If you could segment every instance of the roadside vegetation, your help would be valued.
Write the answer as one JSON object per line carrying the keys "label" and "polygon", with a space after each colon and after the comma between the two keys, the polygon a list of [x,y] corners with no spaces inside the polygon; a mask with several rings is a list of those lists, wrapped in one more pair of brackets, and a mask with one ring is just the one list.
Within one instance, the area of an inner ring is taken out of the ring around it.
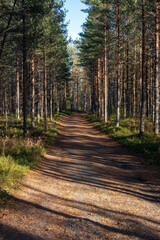
{"label": "roadside vegetation", "polygon": [[132,119],[134,118],[127,118],[126,120],[122,119],[121,121],[121,125],[117,128],[115,124],[116,122],[116,117],[117,116],[113,115],[108,123],[104,123],[104,121],[100,121],[99,118],[95,117],[93,114],[89,114],[88,117],[89,121],[90,121],[95,124],[96,128],[113,137],[120,143],[124,146],[131,150],[135,153],[141,156],[147,163],[151,164],[160,165],[160,135],[156,135],[154,132],[154,126],[152,122],[152,121],[147,120],[146,123],[146,131],[144,136],[141,136],[139,133],[140,120],[138,118]]}
{"label": "roadside vegetation", "polygon": [[63,116],[67,115],[67,113],[60,113],[56,114],[52,122],[48,123],[48,127],[46,133],[44,130],[44,125],[42,120],[40,124],[36,124],[34,128],[31,125],[31,121],[28,125],[28,134],[25,140],[23,137],[23,125],[22,118],[18,120],[9,116],[7,124],[5,119],[1,117],[0,122],[0,210],[5,207],[7,201],[11,193],[13,193],[20,186],[19,184],[23,176],[41,160],[46,151],[46,148],[51,144],[53,144],[54,140],[57,135],[57,126],[59,122]]}

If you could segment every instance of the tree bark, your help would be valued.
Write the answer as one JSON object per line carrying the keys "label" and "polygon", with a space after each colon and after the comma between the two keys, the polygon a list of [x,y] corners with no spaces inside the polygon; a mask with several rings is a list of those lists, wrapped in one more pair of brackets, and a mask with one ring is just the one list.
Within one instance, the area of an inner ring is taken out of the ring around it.
{"label": "tree bark", "polygon": [[56,94],[55,86],[56,88],[55,83],[55,79],[56,81],[55,76],[56,76],[55,73],[56,75],[55,70],[55,64],[53,64],[53,117],[55,113],[55,108],[56,108],[55,104],[56,106],[55,99],[55,92]]}
{"label": "tree bark", "polygon": [[20,70],[19,61],[19,57],[17,54],[17,62],[16,77],[16,116],[19,120],[20,116]]}
{"label": "tree bark", "polygon": [[37,123],[39,124],[40,123],[40,119],[41,105],[41,76],[39,66],[39,59],[37,64],[38,78],[38,102],[37,117]]}
{"label": "tree bark", "polygon": [[108,120],[110,120],[111,112],[111,62],[110,49],[111,51],[110,47],[111,49],[110,44],[110,21],[108,17]]}
{"label": "tree bark", "polygon": [[[106,13],[104,16],[104,38],[105,42],[104,51],[104,89],[105,89],[104,93],[105,99],[104,103],[105,109],[104,114],[105,112],[105,123],[107,123],[108,119],[108,73],[107,69],[108,65],[107,58],[107,28],[106,17]],[[104,8],[106,8],[106,3],[104,3]]]}
{"label": "tree bark", "polygon": [[119,127],[120,125],[120,114],[121,98],[121,90],[120,73],[120,19],[119,4],[119,0],[117,0],[116,7],[116,44],[117,60],[117,64],[116,68],[117,72],[117,119],[116,126]]}
{"label": "tree bark", "polygon": [[123,34],[123,115],[125,120],[126,118],[126,61],[125,46],[125,38]]}
{"label": "tree bark", "polygon": [[76,89],[77,87],[76,91],[77,89],[77,111],[79,111],[79,77],[77,77],[77,84]]}
{"label": "tree bark", "polygon": [[32,64],[31,68],[32,80],[32,119],[31,123],[32,127],[35,127],[35,121],[34,123],[35,115],[35,85],[34,87],[35,82],[34,71],[35,70],[34,65],[34,55],[32,52]]}
{"label": "tree bark", "polygon": [[22,0],[22,5],[23,13],[22,17],[23,25],[23,130],[24,138],[26,138],[27,130],[27,101],[26,94],[27,78],[27,64],[26,60],[27,56],[26,39],[26,23],[25,8],[25,4],[24,0]]}
{"label": "tree bark", "polygon": [[46,61],[46,53],[44,48],[44,117],[45,131],[47,131],[47,76]]}
{"label": "tree bark", "polygon": [[156,12],[156,32],[155,30],[156,37],[155,50],[156,54],[155,61],[155,133],[158,134],[159,134],[159,103],[160,99],[159,92],[159,1],[157,0],[155,4]]}
{"label": "tree bark", "polygon": [[134,56],[134,69],[133,84],[133,117],[135,117],[136,111],[136,71],[137,57],[137,53],[136,42],[136,38],[135,36],[135,41]]}
{"label": "tree bark", "polygon": [[7,84],[5,84],[4,87],[5,87],[4,94],[5,94],[4,98],[5,104],[4,103],[5,109],[5,124],[6,130],[7,132],[8,122],[8,105],[7,92]]}
{"label": "tree bark", "polygon": [[50,122],[54,121],[53,120],[53,78],[52,80],[53,74],[51,73],[52,71],[51,70],[51,66],[50,68],[50,74],[49,72],[50,76]]}
{"label": "tree bark", "polygon": [[142,85],[141,102],[141,111],[140,128],[140,134],[143,135],[144,135],[145,127],[145,69],[146,71],[145,66],[145,62],[146,46],[146,41],[145,36],[146,28],[145,11],[145,0],[142,0]]}
{"label": "tree bark", "polygon": [[141,105],[142,91],[142,42],[140,39],[140,75],[139,79],[140,91],[140,95],[139,108],[139,112],[141,112]]}
{"label": "tree bark", "polygon": [[100,116],[100,84],[101,80],[100,75],[101,65],[100,56],[98,59],[98,72],[97,76],[98,74],[97,79],[97,104],[98,108],[97,109],[97,114],[99,118]]}

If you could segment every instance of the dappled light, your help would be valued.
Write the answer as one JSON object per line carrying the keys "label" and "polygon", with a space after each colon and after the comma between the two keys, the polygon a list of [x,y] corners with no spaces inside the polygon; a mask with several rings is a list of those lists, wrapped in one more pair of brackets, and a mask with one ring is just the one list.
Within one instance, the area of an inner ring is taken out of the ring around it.
{"label": "dappled light", "polygon": [[160,240],[160,61],[160,0],[32,0],[0,0],[0,240]]}
{"label": "dappled light", "polygon": [[158,231],[160,224],[160,211],[158,203],[160,202],[160,193],[157,186],[159,180],[156,170],[151,168],[149,173],[157,179],[156,184],[148,174],[149,169],[143,167],[141,161],[136,157],[130,155],[127,150],[123,148],[111,138],[105,136],[93,128],[93,125],[86,121],[85,115],[75,115],[64,118],[59,126],[59,136],[54,147],[49,149],[44,160],[40,165],[35,167],[34,172],[24,179],[21,190],[10,200],[6,214],[3,218],[0,225],[2,234],[0,239],[12,239],[8,233],[12,233],[15,239],[102,239],[153,239],[158,240]]}

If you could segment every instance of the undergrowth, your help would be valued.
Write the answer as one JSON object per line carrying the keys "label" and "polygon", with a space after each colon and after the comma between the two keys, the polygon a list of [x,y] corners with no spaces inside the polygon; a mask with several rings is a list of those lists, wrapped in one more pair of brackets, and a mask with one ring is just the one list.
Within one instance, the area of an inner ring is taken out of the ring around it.
{"label": "undergrowth", "polygon": [[104,121],[101,121],[96,117],[92,114],[89,114],[88,117],[89,120],[94,123],[97,128],[107,134],[115,138],[120,143],[124,146],[131,150],[135,153],[143,157],[149,164],[153,164],[160,165],[160,135],[158,135],[154,134],[153,129],[153,125],[151,121],[148,120],[147,119],[145,129],[146,127],[146,131],[144,136],[140,136],[139,131],[140,122],[139,119],[135,119],[129,118],[125,120],[121,120],[121,124],[120,127],[116,127],[116,117],[112,116],[110,121],[109,122],[105,124]]}
{"label": "undergrowth", "polygon": [[68,113],[63,113],[55,114],[54,118],[52,123],[48,121],[48,127],[46,133],[44,130],[44,124],[42,118],[40,124],[36,123],[35,128],[31,127],[31,123],[28,119],[28,132],[26,140],[23,137],[23,128],[22,119],[18,120],[11,116],[8,119],[7,124],[5,123],[5,119],[1,117],[0,120],[0,210],[5,207],[7,201],[11,193],[19,187],[19,184],[23,176],[33,167],[38,163],[46,151],[45,148],[52,144],[57,134],[57,124],[63,116],[67,115],[71,112],[66,112]]}

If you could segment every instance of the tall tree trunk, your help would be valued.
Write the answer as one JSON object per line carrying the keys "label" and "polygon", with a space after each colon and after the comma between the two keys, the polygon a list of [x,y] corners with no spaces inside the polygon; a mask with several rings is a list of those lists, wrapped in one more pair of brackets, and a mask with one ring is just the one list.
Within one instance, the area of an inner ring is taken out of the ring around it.
{"label": "tall tree trunk", "polygon": [[105,115],[104,110],[105,112],[104,96],[104,57],[102,57],[101,60],[101,80],[102,78],[101,83],[101,115],[104,120]]}
{"label": "tall tree trunk", "polygon": [[126,61],[125,46],[125,38],[123,34],[123,115],[125,120],[126,118]]}
{"label": "tall tree trunk", "polygon": [[44,116],[44,76],[43,76],[39,79],[41,79],[41,118],[45,117]]}
{"label": "tall tree trunk", "polygon": [[85,77],[84,82],[85,80],[84,87],[84,110],[86,113],[87,109],[87,89],[86,76]]}
{"label": "tall tree trunk", "polygon": [[154,66],[154,59],[153,54],[152,52],[151,61],[151,99],[152,113],[152,120],[154,124],[155,120],[155,93],[154,95],[155,91],[155,89],[154,85],[155,87],[154,74],[155,71]]}
{"label": "tall tree trunk", "polygon": [[146,46],[146,42],[145,35],[146,29],[144,28],[146,28],[145,11],[145,0],[142,0],[142,87],[141,104],[141,111],[140,128],[140,134],[143,135],[144,135],[145,127],[145,70],[146,72],[145,66],[145,62]]}
{"label": "tall tree trunk", "polygon": [[156,54],[155,63],[155,133],[158,134],[159,132],[159,103],[160,99],[159,92],[159,1],[157,0],[155,4],[156,12],[156,32],[155,30],[156,36],[156,41],[155,45],[156,51],[155,49]]}
{"label": "tall tree trunk", "polygon": [[135,36],[135,41],[134,56],[134,69],[133,84],[133,117],[135,117],[136,111],[136,71],[137,57],[137,53],[136,42],[136,38]]}
{"label": "tall tree trunk", "polygon": [[91,108],[95,115],[96,109],[96,77],[95,73],[94,64],[92,64],[92,74],[93,82],[91,91],[92,93],[92,108]]}
{"label": "tall tree trunk", "polygon": [[75,111],[74,110],[75,106],[74,108],[75,104],[75,81],[72,81],[72,100],[71,107],[71,111]]}
{"label": "tall tree trunk", "polygon": [[116,7],[116,44],[117,60],[117,64],[116,68],[117,72],[117,119],[116,126],[119,127],[120,125],[120,114],[121,98],[121,91],[120,74],[120,19],[119,4],[119,0],[117,0]]}
{"label": "tall tree trunk", "polygon": [[56,75],[55,70],[55,64],[53,64],[53,117],[55,113],[55,107],[56,109],[55,103],[56,105],[55,100],[56,100],[55,97],[55,91],[56,93],[55,89],[56,85],[55,87],[55,73]]}
{"label": "tall tree trunk", "polygon": [[100,66],[101,61],[100,60],[100,56],[98,59],[98,70],[97,85],[97,107],[98,105],[97,112],[99,118],[100,116],[100,84],[101,80],[100,76],[101,64]]}
{"label": "tall tree trunk", "polygon": [[111,112],[111,65],[110,50],[110,21],[108,17],[108,120],[110,120]]}
{"label": "tall tree trunk", "polygon": [[129,115],[130,111],[130,95],[129,80],[129,40],[127,37],[127,48],[126,55],[127,53],[126,60],[126,86],[127,84],[126,89],[127,87],[126,92],[126,102],[127,112]]}
{"label": "tall tree trunk", "polygon": [[149,79],[148,64],[148,53],[149,49],[147,46],[147,50],[146,53],[147,51],[146,57],[145,68],[146,70],[145,75],[146,75],[145,79],[146,89],[145,88],[146,92],[145,94],[146,96],[146,115],[148,119],[149,115]]}
{"label": "tall tree trunk", "polygon": [[53,120],[53,78],[52,80],[53,75],[51,73],[51,67],[50,70],[50,74],[49,72],[50,77],[49,81],[50,79],[50,122],[54,121]]}
{"label": "tall tree trunk", "polygon": [[142,42],[140,39],[140,75],[139,80],[140,90],[140,94],[139,109],[139,114],[141,111],[141,105],[142,101],[141,103],[142,95]]}
{"label": "tall tree trunk", "polygon": [[37,123],[39,124],[40,123],[40,119],[41,105],[41,76],[39,66],[39,59],[37,64],[38,78],[38,102],[37,117]]}
{"label": "tall tree trunk", "polygon": [[64,86],[64,109],[66,112],[66,108],[67,96],[67,83],[65,79]]}
{"label": "tall tree trunk", "polygon": [[56,96],[56,101],[57,113],[61,112],[60,111],[60,89],[59,82],[57,83]]}
{"label": "tall tree trunk", "polygon": [[7,132],[8,122],[8,105],[7,92],[7,84],[5,84],[4,87],[5,87],[4,94],[5,94],[4,98],[5,104],[4,103],[5,109],[5,124],[6,130]]}
{"label": "tall tree trunk", "polygon": [[23,130],[24,138],[26,138],[27,130],[27,99],[26,94],[27,78],[27,64],[26,60],[27,56],[26,39],[26,23],[25,8],[25,4],[24,0],[22,0],[22,5],[23,13],[22,17],[23,25]]}
{"label": "tall tree trunk", "polygon": [[77,84],[76,89],[77,87],[76,91],[77,89],[77,111],[79,111],[79,77],[77,77]]}
{"label": "tall tree trunk", "polygon": [[20,70],[19,61],[19,57],[17,54],[17,63],[16,76],[17,74],[16,79],[16,116],[19,120],[20,116]]}
{"label": "tall tree trunk", "polygon": [[[104,114],[105,112],[105,123],[107,123],[108,119],[108,73],[107,69],[108,65],[107,60],[107,28],[106,17],[106,13],[104,16],[104,38],[105,42],[104,53],[104,87],[105,91],[104,93],[105,99],[104,103],[105,109]],[[104,3],[104,8],[106,8],[106,3]]]}
{"label": "tall tree trunk", "polygon": [[32,119],[31,123],[32,127],[35,127],[35,121],[34,123],[35,113],[35,85],[34,87],[35,83],[34,70],[34,55],[32,52],[32,64],[31,68],[32,80]]}
{"label": "tall tree trunk", "polygon": [[47,75],[46,60],[46,53],[44,48],[44,117],[45,131],[47,131]]}

